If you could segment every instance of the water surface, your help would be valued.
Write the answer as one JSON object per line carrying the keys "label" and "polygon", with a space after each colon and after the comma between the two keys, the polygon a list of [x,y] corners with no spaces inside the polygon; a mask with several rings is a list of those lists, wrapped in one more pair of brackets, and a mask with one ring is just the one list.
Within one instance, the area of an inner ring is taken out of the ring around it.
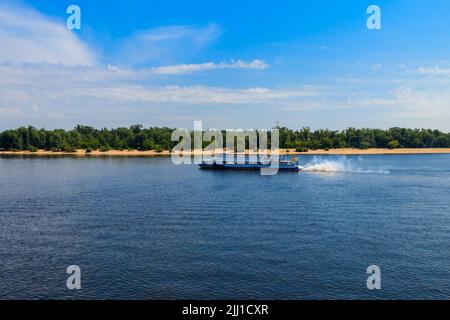
{"label": "water surface", "polygon": [[[283,173],[269,177],[253,172],[230,172],[203,171],[194,166],[176,166],[167,158],[0,157],[0,298],[51,299],[59,298],[136,299],[369,299],[447,299],[450,294],[450,155],[378,155],[368,156],[301,157],[301,162],[313,171],[298,173]],[[370,292],[366,286],[366,268],[374,263],[382,269],[382,290]],[[66,287],[68,265],[80,265],[82,272],[82,291],[69,291]]]}

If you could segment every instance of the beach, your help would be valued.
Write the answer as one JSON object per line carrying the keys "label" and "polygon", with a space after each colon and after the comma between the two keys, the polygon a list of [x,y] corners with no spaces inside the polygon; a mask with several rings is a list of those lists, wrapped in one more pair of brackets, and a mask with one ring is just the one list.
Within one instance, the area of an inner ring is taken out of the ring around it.
{"label": "beach", "polygon": [[308,154],[313,155],[372,155],[381,155],[392,154],[396,155],[403,154],[446,154],[450,153],[450,148],[408,148],[386,149],[379,148],[365,149],[360,149],[344,148],[346,149],[314,150],[310,150],[306,152],[296,152],[295,149],[284,150],[283,149],[284,153],[296,155]]}
{"label": "beach", "polygon": [[[410,148],[388,149],[357,149],[345,148],[343,149],[335,149],[325,150],[321,149],[315,150],[311,150],[304,152],[298,152],[294,149],[281,149],[276,152],[281,155],[382,155],[391,154],[395,155],[408,154],[450,154],[450,148]],[[86,153],[85,150],[80,149],[75,152],[55,152],[43,150],[39,150],[34,152],[30,151],[0,151],[0,155],[12,155],[43,156],[59,156],[63,155],[84,156],[147,156],[151,157],[164,156],[170,156],[174,154],[167,150],[160,152],[153,150],[148,151],[130,150],[111,150],[102,152],[98,150],[94,150],[90,153]],[[201,155],[202,151],[193,151],[186,154],[195,155]],[[211,156],[211,152],[204,151],[204,155]],[[216,155],[224,152],[221,150],[216,150]],[[257,154],[267,154],[265,151],[261,151]],[[256,152],[245,152],[248,154],[256,154]],[[232,154],[232,152],[227,151],[226,154]]]}

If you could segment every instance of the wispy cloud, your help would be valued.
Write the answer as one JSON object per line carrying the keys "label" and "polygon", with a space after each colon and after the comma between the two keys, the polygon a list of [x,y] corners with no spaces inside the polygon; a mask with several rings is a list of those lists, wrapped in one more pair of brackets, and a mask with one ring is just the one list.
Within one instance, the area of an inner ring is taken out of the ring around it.
{"label": "wispy cloud", "polygon": [[180,25],[159,27],[152,29],[140,31],[120,42],[118,50],[118,54],[116,58],[123,64],[138,66],[145,66],[156,62],[163,63],[171,63],[182,59],[186,60],[195,56],[202,50],[210,46],[219,37],[221,30],[219,26],[215,24],[211,24],[202,27],[194,26],[178,26]]}
{"label": "wispy cloud", "polygon": [[[277,115],[278,119],[292,119],[296,114],[300,117],[307,112],[324,113],[331,110],[342,110],[341,114],[347,114],[348,119],[352,119],[352,113],[364,110],[373,110],[379,119],[389,119],[390,123],[405,124],[421,118],[423,123],[429,120],[445,129],[443,121],[450,116],[450,97],[449,82],[430,80],[430,76],[410,75],[403,80],[399,79],[395,82],[382,84],[378,81],[367,81],[349,84],[340,82],[319,86],[298,85],[294,88],[275,88],[254,86],[242,87],[211,86],[198,84],[186,85],[163,85],[148,82],[149,73],[147,69],[123,69],[116,67],[86,67],[49,64],[0,65],[0,106],[9,106],[0,108],[0,124],[10,123],[11,119],[21,119],[29,124],[43,121],[73,124],[90,120],[120,123],[123,119],[137,117],[137,122],[144,117],[163,119],[169,126],[173,115],[199,118],[210,117],[225,110],[234,114],[229,121],[236,121],[244,115],[247,108],[257,108],[261,114]],[[257,125],[258,118],[255,118],[251,125]],[[363,123],[368,123],[369,119],[362,119]],[[142,82],[143,77],[148,81]]]}
{"label": "wispy cloud", "polygon": [[263,61],[259,60],[254,60],[250,62],[246,62],[242,60],[238,60],[236,61],[232,61],[228,63],[223,62],[219,63],[215,63],[211,62],[198,64],[183,64],[164,66],[152,68],[152,72],[156,74],[164,74],[173,75],[186,74],[190,74],[203,71],[213,70],[234,69],[246,69],[263,70],[267,69],[269,65]]}
{"label": "wispy cloud", "polygon": [[42,62],[69,65],[93,65],[95,61],[95,56],[91,50],[84,44],[80,41],[74,33],[66,29],[63,21],[56,21],[30,8],[0,4],[0,62],[23,63],[23,62],[30,63]]}
{"label": "wispy cloud", "polygon": [[417,69],[417,73],[424,75],[450,75],[450,68],[448,68],[437,66],[433,66],[435,67],[421,67]]}
{"label": "wispy cloud", "polygon": [[247,104],[252,105],[273,105],[275,102],[282,106],[290,101],[307,97],[318,97],[319,93],[309,88],[301,88],[294,90],[273,90],[266,88],[257,88],[237,89],[197,85],[189,86],[180,86],[146,87],[138,85],[126,85],[122,86],[114,86],[104,90],[98,88],[85,90],[83,95],[98,99],[113,99],[117,101],[127,101],[157,103],[175,103],[182,107],[185,105],[239,105]]}
{"label": "wispy cloud", "polygon": [[[297,109],[306,109],[312,106],[312,101],[320,102],[322,92],[317,88],[304,86],[288,89],[277,89],[254,86],[238,88],[202,85],[163,85],[142,80],[149,73],[142,69],[122,69],[115,67],[71,67],[52,64],[0,65],[0,106],[12,106],[18,110],[6,109],[1,111],[0,128],[31,124],[58,127],[70,127],[78,123],[86,123],[101,126],[121,125],[152,120],[150,124],[164,123],[173,127],[180,123],[175,119],[191,119],[195,117],[205,119],[213,117],[220,118],[224,111],[237,112],[228,120],[232,122],[236,115],[246,109],[255,107],[267,110],[295,105]],[[20,110],[21,115],[14,111]]]}
{"label": "wispy cloud", "polygon": [[78,100],[86,98],[104,100],[115,100],[119,102],[133,101],[138,102],[177,103],[181,106],[185,104],[233,104],[282,103],[294,98],[319,96],[319,92],[313,88],[307,87],[286,90],[280,89],[275,90],[261,87],[239,88],[214,87],[202,85],[187,85],[183,86],[175,85],[160,86],[156,85],[143,85],[140,81],[145,73],[143,70],[121,69],[114,67],[103,68],[99,67],[66,67],[58,65],[46,65],[30,64],[25,67],[18,65],[0,65],[0,93],[2,97],[0,101],[9,98],[13,101],[31,104],[36,101],[48,102],[52,104],[63,101],[72,101],[76,104]]}
{"label": "wispy cloud", "polygon": [[18,109],[20,108],[14,108],[8,107],[6,108],[0,108],[0,116],[6,118],[16,118],[22,116],[23,114],[22,110]]}

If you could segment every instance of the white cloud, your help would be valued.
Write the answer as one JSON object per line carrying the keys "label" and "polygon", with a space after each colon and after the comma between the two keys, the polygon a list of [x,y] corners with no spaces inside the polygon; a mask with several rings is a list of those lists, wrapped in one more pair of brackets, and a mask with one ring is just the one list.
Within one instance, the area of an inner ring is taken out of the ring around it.
{"label": "white cloud", "polygon": [[[444,81],[433,81],[428,77],[415,77],[384,84],[367,81],[341,85],[340,82],[321,86],[298,86],[294,88],[274,88],[251,86],[246,88],[199,85],[162,85],[150,82],[148,69],[124,69],[112,66],[97,67],[68,66],[49,64],[30,64],[20,65],[0,64],[0,106],[9,106],[0,108],[0,124],[11,123],[6,119],[21,119],[27,123],[40,123],[44,121],[60,123],[84,123],[90,121],[105,121],[104,125],[110,126],[109,122],[131,117],[142,118],[144,113],[152,119],[163,119],[169,126],[175,114],[177,118],[210,117],[218,113],[231,112],[230,119],[242,118],[247,108],[256,108],[258,115],[254,120],[249,120],[252,125],[258,125],[258,118],[275,113],[279,119],[291,119],[295,113],[300,116],[306,112],[325,112],[331,110],[340,110],[352,120],[352,113],[373,110],[379,119],[388,119],[392,123],[407,126],[408,121],[422,117],[424,122],[423,126],[433,127],[433,123],[439,123],[440,128],[445,128],[443,122],[450,117],[450,96],[449,83]],[[371,120],[360,115],[353,116],[364,123]]]}
{"label": "white cloud", "polygon": [[[161,124],[175,126],[194,117],[205,119],[215,118],[217,127],[227,119],[223,114],[226,110],[232,114],[228,121],[246,118],[236,115],[250,108],[260,108],[261,112],[277,112],[276,109],[294,105],[301,109],[311,108],[313,100],[320,108],[321,92],[317,87],[301,87],[289,89],[273,89],[265,87],[251,86],[247,88],[217,87],[202,85],[162,85],[148,80],[149,72],[145,69],[122,69],[114,66],[104,67],[72,67],[50,64],[30,64],[20,65],[0,64],[0,106],[11,106],[21,110],[22,114],[13,117],[12,110],[4,110],[0,119],[0,129],[31,124],[37,126],[69,128],[78,123],[88,124],[96,126],[115,126],[136,123]],[[3,116],[8,112],[8,118]]]}
{"label": "white cloud", "polygon": [[117,59],[123,64],[142,66],[156,62],[169,63],[183,59],[185,60],[196,56],[199,52],[212,44],[220,35],[220,27],[215,24],[210,24],[204,27],[190,26],[167,26],[141,31],[123,40],[119,45]]}
{"label": "white cloud", "polygon": [[32,9],[22,7],[6,5],[0,5],[0,42],[1,46],[0,55],[0,62],[23,63],[34,63],[38,62],[55,63],[67,65],[90,65],[94,64],[94,55],[87,46],[82,43],[72,31],[66,29],[64,21],[57,21],[43,15]]}
{"label": "white cloud", "polygon": [[417,73],[424,75],[450,75],[450,68],[443,68],[439,66],[434,66],[436,67],[421,67],[417,69]]}
{"label": "white cloud", "polygon": [[283,90],[279,89],[273,90],[267,88],[255,87],[240,89],[233,88],[215,87],[200,85],[180,86],[176,85],[162,86],[141,84],[141,79],[147,74],[145,70],[122,69],[110,66],[106,68],[94,67],[67,67],[59,65],[35,64],[27,65],[0,65],[0,92],[1,96],[0,101],[8,98],[18,103],[34,104],[35,100],[61,102],[86,98],[92,99],[142,102],[192,104],[235,104],[282,103],[292,99],[304,97],[315,97],[320,94],[313,88],[305,87],[298,89]]}
{"label": "white cloud", "polygon": [[373,64],[375,65],[370,65],[370,67],[373,71],[377,71],[383,66],[380,64]]}
{"label": "white cloud", "polygon": [[407,88],[400,88],[394,91],[394,101],[397,101],[397,105],[404,107],[399,109],[407,110],[412,114],[424,116],[423,117],[448,118],[450,114],[450,90],[444,91],[434,88],[416,89],[418,88],[405,87]]}
{"label": "white cloud", "polygon": [[152,68],[152,72],[156,74],[166,74],[170,75],[189,74],[197,72],[212,70],[233,69],[246,69],[263,70],[267,69],[269,65],[263,61],[259,60],[254,60],[250,62],[246,62],[242,60],[238,60],[236,61],[232,61],[229,63],[222,62],[220,63],[215,63],[211,62],[199,64],[183,64],[164,66]]}
{"label": "white cloud", "polygon": [[0,117],[5,118],[16,118],[22,116],[23,114],[22,110],[18,109],[20,108],[14,108],[8,107],[6,108],[0,108]]}
{"label": "white cloud", "polygon": [[127,101],[157,103],[177,103],[181,107],[185,105],[240,105],[244,104],[251,105],[272,105],[276,103],[282,105],[294,99],[299,99],[307,97],[317,97],[318,93],[310,89],[303,88],[295,90],[272,90],[265,88],[231,89],[232,88],[211,87],[198,85],[188,86],[182,86],[146,87],[138,85],[113,86],[105,90],[96,88],[92,89],[86,88],[84,94],[93,98],[102,99],[112,99],[118,101]]}

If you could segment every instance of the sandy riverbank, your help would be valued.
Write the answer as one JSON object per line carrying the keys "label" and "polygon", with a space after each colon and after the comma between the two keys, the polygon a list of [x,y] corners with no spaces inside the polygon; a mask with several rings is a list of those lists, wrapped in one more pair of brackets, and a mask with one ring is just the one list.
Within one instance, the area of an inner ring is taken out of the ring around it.
{"label": "sandy riverbank", "polygon": [[345,149],[330,149],[329,151],[323,150],[312,150],[305,152],[301,153],[295,152],[295,149],[288,150],[284,150],[285,153],[292,154],[300,155],[304,154],[319,155],[371,155],[394,154],[450,154],[450,148],[413,148],[391,149],[364,149],[366,150],[358,149],[352,149],[349,148]]}
{"label": "sandy riverbank", "polygon": [[[331,149],[327,151],[325,150],[310,150],[306,152],[296,152],[295,149],[285,149],[279,150],[279,154],[304,155],[371,155],[394,154],[450,154],[450,148],[437,148],[429,149],[425,148],[419,149],[368,149],[364,150],[360,149]],[[168,151],[159,152],[153,151],[121,150],[113,150],[102,152],[96,150],[86,154],[85,150],[78,150],[74,153],[60,152],[54,152],[42,150],[35,151],[37,152],[23,151],[18,152],[6,151],[1,151],[0,155],[15,155],[50,156],[70,155],[77,156],[169,156],[172,154]],[[201,151],[198,151],[190,153],[193,155],[197,155],[201,153]]]}
{"label": "sandy riverbank", "polygon": [[56,152],[41,150],[35,152],[27,151],[20,151],[16,152],[8,151],[1,151],[0,155],[19,155],[42,156],[59,156],[63,155],[82,156],[170,156],[170,152],[168,151],[159,152],[153,151],[124,150],[113,150],[102,152],[98,150],[94,150],[90,153],[86,153],[85,150],[80,149],[75,152]]}

